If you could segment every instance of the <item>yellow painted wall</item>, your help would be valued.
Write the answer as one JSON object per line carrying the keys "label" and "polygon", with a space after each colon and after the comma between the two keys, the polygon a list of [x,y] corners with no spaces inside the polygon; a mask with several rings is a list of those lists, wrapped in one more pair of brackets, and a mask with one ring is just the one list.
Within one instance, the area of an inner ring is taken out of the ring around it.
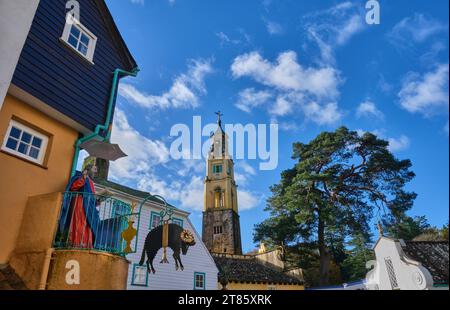
{"label": "yellow painted wall", "polygon": [[[129,262],[124,258],[111,254],[94,251],[60,250],[56,250],[54,253],[48,276],[48,290],[126,290]],[[68,285],[66,277],[70,271],[75,270],[77,267],[77,275],[79,275],[79,283]],[[79,264],[76,267],[72,265],[70,270],[66,267],[68,262]]]}
{"label": "yellow painted wall", "polygon": [[22,221],[21,227],[14,251],[9,261],[10,266],[13,268],[29,289],[38,289],[40,286],[46,258],[48,249],[52,247],[53,241],[53,237],[56,231],[59,218],[59,212],[62,202],[62,193],[58,193],[46,194],[37,196],[29,197],[27,202]]}
{"label": "yellow painted wall", "polygon": [[69,177],[74,151],[74,144],[78,136],[77,131],[40,112],[15,97],[7,95],[0,113],[0,144],[2,145],[11,118],[18,118],[52,135],[47,150],[47,156],[43,167],[22,160],[0,151],[0,265],[8,262],[15,247],[28,197],[38,195],[63,191]]}
{"label": "yellow painted wall", "polygon": [[[277,290],[304,290],[304,286],[302,285],[288,285],[278,284],[256,283],[245,283],[231,282],[226,286],[227,290],[244,290],[242,291],[249,290],[270,290],[268,289]],[[222,287],[220,283],[219,282],[218,286],[220,290]]]}

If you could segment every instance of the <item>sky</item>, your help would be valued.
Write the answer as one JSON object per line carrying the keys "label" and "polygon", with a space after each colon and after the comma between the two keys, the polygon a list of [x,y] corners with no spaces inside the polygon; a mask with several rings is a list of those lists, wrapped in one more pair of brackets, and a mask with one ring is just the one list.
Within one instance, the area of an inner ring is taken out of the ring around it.
{"label": "sky", "polygon": [[331,131],[343,125],[360,132],[370,131],[389,141],[391,151],[400,159],[411,159],[416,177],[407,187],[419,195],[409,215],[426,215],[432,225],[440,226],[448,222],[449,190],[449,116],[448,79],[449,75],[448,0],[421,1],[417,0],[380,1],[380,25],[366,24],[366,1],[245,0],[123,0],[107,2],[120,31],[141,69],[138,77],[122,80],[115,114],[112,141],[118,143],[129,156],[112,163],[110,173],[111,180],[165,197],[169,202],[192,213],[191,220],[200,234],[203,205],[203,182],[205,175],[205,160],[173,160],[170,155],[170,147],[175,138],[169,135],[174,124],[185,124],[192,128],[193,116],[201,116],[203,124],[214,123],[216,119],[215,111],[222,110],[224,123],[259,124],[277,123],[279,127],[279,163],[275,170],[259,171],[259,160],[236,160],[236,176],[240,213],[243,251],[250,251],[257,246],[253,241],[253,227],[269,215],[264,210],[271,186],[279,181],[281,171],[293,167],[292,144],[298,141],[306,143],[323,131]]}

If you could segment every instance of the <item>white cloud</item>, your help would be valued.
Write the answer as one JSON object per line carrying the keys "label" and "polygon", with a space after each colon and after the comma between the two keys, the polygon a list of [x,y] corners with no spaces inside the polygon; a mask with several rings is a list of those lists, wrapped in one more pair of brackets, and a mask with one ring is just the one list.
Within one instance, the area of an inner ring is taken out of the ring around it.
{"label": "white cloud", "polygon": [[171,201],[177,201],[177,207],[185,210],[198,211],[203,211],[203,203],[204,188],[203,179],[199,176],[193,176],[186,180],[181,180],[169,182],[158,177],[154,174],[149,174],[139,180],[138,187],[141,190],[160,195]]}
{"label": "white cloud", "polygon": [[134,4],[144,5],[145,4],[145,0],[131,0],[131,3]]}
{"label": "white cloud", "polygon": [[320,106],[317,102],[309,102],[303,106],[303,111],[307,118],[313,121],[319,125],[323,125],[334,124],[342,118],[342,114],[339,110],[337,102],[331,102]]}
{"label": "white cloud", "polygon": [[276,100],[274,105],[269,109],[269,113],[274,117],[279,116],[285,116],[292,112],[293,109],[296,102],[291,101],[288,96],[278,96]]}
{"label": "white cloud", "polygon": [[135,180],[149,171],[156,165],[164,163],[169,160],[169,151],[163,142],[149,139],[141,134],[129,124],[125,112],[117,108],[115,114],[114,122],[111,139],[112,143],[117,143],[128,156],[111,163],[110,167],[111,177],[117,180],[126,179],[131,180]]}
{"label": "white cloud", "polygon": [[400,48],[411,47],[415,43],[422,43],[434,36],[438,34],[443,32],[448,31],[448,26],[434,19],[423,14],[416,13],[413,17],[408,17],[403,19],[393,27],[393,29],[389,32],[387,36],[389,41],[396,46]]}
{"label": "white cloud", "polygon": [[333,67],[315,68],[303,68],[297,61],[297,54],[293,51],[287,51],[280,54],[274,64],[265,59],[257,52],[253,52],[241,55],[235,58],[231,68],[234,77],[238,78],[246,76],[254,79],[258,82],[285,91],[303,91],[321,97],[334,97],[338,94],[337,87],[340,82],[339,73]]}
{"label": "white cloud", "polygon": [[241,41],[237,39],[233,39],[228,36],[228,35],[223,32],[219,32],[215,35],[219,38],[221,46],[223,47],[225,45],[229,44],[233,45],[237,45],[241,43]]}
{"label": "white cloud", "polygon": [[390,83],[386,81],[385,77],[381,74],[380,73],[379,80],[377,86],[377,88],[381,90],[383,93],[388,94],[392,91],[393,87]]}
{"label": "white cloud", "polygon": [[242,173],[235,172],[234,177],[237,184],[241,186],[244,185],[246,185],[248,182],[248,177],[244,174],[240,174]]}
{"label": "white cloud", "polygon": [[341,29],[335,28],[337,31],[336,43],[339,45],[343,45],[347,43],[351,38],[354,35],[358,33],[363,29],[364,25],[361,19],[361,17],[358,13],[358,15],[353,15],[339,28]]}
{"label": "white cloud", "polygon": [[240,98],[247,98],[247,104],[243,104],[243,100],[238,101],[239,108],[248,112],[252,108],[264,105],[273,97],[277,98],[266,109],[273,118],[287,116],[296,108],[301,110],[306,119],[311,120],[321,125],[334,123],[340,119],[342,114],[339,110],[336,100],[340,93],[338,87],[342,82],[339,71],[330,66],[322,67],[303,67],[297,60],[297,54],[291,50],[279,54],[275,63],[265,59],[257,51],[237,56],[232,63],[231,70],[234,78],[249,77],[259,83],[271,88],[270,91],[257,92],[252,89],[243,90],[240,94]]}
{"label": "white cloud", "polygon": [[206,76],[212,73],[213,69],[210,60],[197,59],[190,61],[187,72],[180,75],[175,78],[170,89],[161,95],[151,95],[141,92],[132,85],[128,84],[120,84],[119,89],[119,94],[131,102],[139,106],[147,108],[159,108],[163,109],[174,108],[196,108],[199,104],[199,97],[206,94],[205,80]]}
{"label": "white cloud", "polygon": [[247,185],[250,179],[257,174],[255,169],[244,160],[243,160],[236,162],[235,169],[235,174],[234,172],[235,181],[240,185]]}
{"label": "white cloud", "polygon": [[[387,131],[384,129],[377,129],[375,130],[369,131],[380,139],[386,140],[389,143],[388,148],[393,153],[402,151],[408,149],[411,143],[410,138],[405,135],[401,135],[401,136],[397,138],[391,137],[387,138],[385,132]],[[367,132],[367,131],[360,129],[356,129],[357,133],[361,136],[365,133]]]}
{"label": "white cloud", "polygon": [[257,195],[257,194],[250,191],[242,190],[238,190],[238,202],[239,210],[242,211],[252,209],[259,205],[261,201],[260,195]]}
{"label": "white cloud", "polygon": [[403,135],[402,135],[398,138],[390,138],[388,139],[389,145],[389,150],[392,152],[399,152],[409,148],[410,144],[410,140],[407,136]]}
{"label": "white cloud", "polygon": [[384,118],[384,114],[376,107],[375,103],[374,103],[370,101],[365,101],[361,103],[360,103],[357,109],[357,110],[356,114],[358,118],[374,116],[375,118],[382,119]]}
{"label": "white cloud", "polygon": [[408,111],[412,113],[420,113],[427,116],[431,115],[443,109],[448,113],[449,99],[449,90],[448,86],[449,80],[449,64],[439,64],[434,71],[428,72],[422,76],[417,73],[408,73],[403,82],[401,90],[398,94],[401,106]]}
{"label": "white cloud", "polygon": [[306,32],[309,39],[316,43],[321,55],[321,61],[324,63],[335,63],[334,52],[336,47],[344,45],[351,40],[351,38],[365,29],[364,16],[361,12],[359,5],[348,1],[339,4],[328,9],[307,14],[303,18],[302,22],[305,26]]}
{"label": "white cloud", "polygon": [[264,90],[258,91],[253,88],[248,88],[241,91],[238,95],[238,99],[235,105],[237,108],[245,112],[250,113],[252,109],[260,106],[266,103],[273,96],[271,92]]}
{"label": "white cloud", "polygon": [[198,176],[193,176],[189,182],[182,187],[180,189],[178,201],[179,201],[181,207],[196,211],[202,211],[204,208],[204,182],[202,177]]}
{"label": "white cloud", "polygon": [[238,162],[236,166],[238,169],[242,170],[248,175],[255,176],[256,174],[256,170],[250,165],[245,161],[242,161],[242,160]]}
{"label": "white cloud", "polygon": [[284,33],[284,30],[282,26],[278,23],[273,21],[265,20],[264,21],[266,25],[267,32],[271,35],[280,35]]}
{"label": "white cloud", "polygon": [[193,160],[182,160],[181,163],[181,167],[174,167],[175,170],[176,168],[176,173],[180,176],[185,177],[191,174],[194,174],[205,173],[206,167],[205,169],[205,164],[204,160],[195,160],[191,159]]}

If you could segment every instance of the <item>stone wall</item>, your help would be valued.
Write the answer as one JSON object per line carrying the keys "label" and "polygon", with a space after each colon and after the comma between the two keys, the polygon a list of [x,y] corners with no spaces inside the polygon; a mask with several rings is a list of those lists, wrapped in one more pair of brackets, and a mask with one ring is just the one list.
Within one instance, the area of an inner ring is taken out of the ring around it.
{"label": "stone wall", "polygon": [[[212,210],[203,212],[203,230],[202,228],[203,241],[210,252],[217,253],[242,254],[240,230],[239,217],[233,210]],[[222,226],[222,234],[214,234],[214,227],[218,226]]]}

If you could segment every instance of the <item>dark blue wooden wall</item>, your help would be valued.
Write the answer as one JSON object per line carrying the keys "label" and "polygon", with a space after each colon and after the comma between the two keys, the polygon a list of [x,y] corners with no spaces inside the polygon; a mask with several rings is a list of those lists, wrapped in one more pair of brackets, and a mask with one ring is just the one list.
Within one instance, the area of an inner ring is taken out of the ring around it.
{"label": "dark blue wooden wall", "polygon": [[89,129],[93,131],[97,124],[104,124],[106,117],[107,106],[112,85],[113,73],[116,68],[130,70],[130,64],[124,59],[115,36],[111,35],[111,24],[105,21],[101,12],[102,6],[92,0],[79,0],[80,6],[80,21],[85,26],[98,38],[93,61],[94,65],[90,64],[60,41],[65,26],[66,0],[41,0],[15,72],[12,80],[13,84],[33,95],[45,103]]}

